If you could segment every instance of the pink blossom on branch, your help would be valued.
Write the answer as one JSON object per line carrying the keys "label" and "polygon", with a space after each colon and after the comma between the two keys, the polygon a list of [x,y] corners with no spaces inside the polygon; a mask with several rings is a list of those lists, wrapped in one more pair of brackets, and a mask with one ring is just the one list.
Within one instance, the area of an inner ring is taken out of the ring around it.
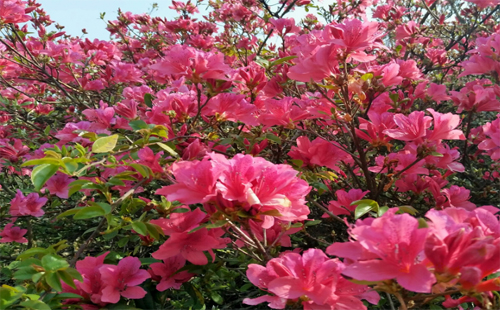
{"label": "pink blossom on branch", "polygon": [[269,301],[269,307],[276,309],[284,309],[287,301],[307,300],[303,304],[304,309],[317,309],[322,306],[329,309],[347,309],[346,305],[354,307],[351,309],[367,309],[360,299],[365,299],[374,304],[378,303],[378,294],[371,292],[368,287],[351,283],[342,278],[341,273],[345,266],[338,259],[329,259],[320,249],[309,249],[301,255],[296,253],[286,253],[279,257],[270,260],[265,267],[260,265],[250,264],[246,274],[248,278],[254,285],[274,295],[266,295],[253,299],[247,298],[242,301],[246,304],[254,305]]}
{"label": "pink blossom on branch", "polygon": [[[435,277],[418,258],[423,251],[428,232],[427,228],[419,228],[418,220],[407,214],[396,214],[398,208],[391,208],[382,217],[374,219],[368,219],[363,222],[359,220],[351,231],[351,235],[357,240],[351,243],[351,248],[346,247],[343,243],[335,243],[327,248],[327,254],[345,257],[353,260],[341,273],[360,281],[380,281],[395,279],[404,288],[410,291],[424,293],[430,292],[432,286],[436,281]],[[362,253],[367,251],[371,255],[370,259],[363,259]]]}
{"label": "pink blossom on branch", "polygon": [[23,236],[27,233],[27,229],[22,229],[18,227],[13,226],[13,223],[8,223],[0,232],[0,243],[15,242],[22,243],[26,243],[29,241],[24,237]]}
{"label": "pink blossom on branch", "polygon": [[138,286],[152,276],[145,270],[140,270],[141,263],[138,258],[129,256],[121,259],[118,265],[104,265],[99,268],[101,275],[102,287],[103,285],[101,300],[104,302],[117,303],[121,296],[131,299],[138,299],[142,298],[146,295],[146,291],[142,288]]}

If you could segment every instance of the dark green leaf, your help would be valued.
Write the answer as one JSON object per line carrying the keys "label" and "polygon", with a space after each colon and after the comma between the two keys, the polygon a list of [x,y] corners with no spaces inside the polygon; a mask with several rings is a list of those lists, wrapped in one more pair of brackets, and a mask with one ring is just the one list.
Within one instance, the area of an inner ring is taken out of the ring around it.
{"label": "dark green leaf", "polygon": [[148,93],[147,92],[144,96],[144,101],[146,105],[150,108],[152,108],[152,95]]}
{"label": "dark green leaf", "polygon": [[90,206],[83,208],[77,213],[74,215],[73,219],[79,220],[83,219],[87,219],[102,216],[103,216],[107,213],[99,206],[93,205],[95,206]]}

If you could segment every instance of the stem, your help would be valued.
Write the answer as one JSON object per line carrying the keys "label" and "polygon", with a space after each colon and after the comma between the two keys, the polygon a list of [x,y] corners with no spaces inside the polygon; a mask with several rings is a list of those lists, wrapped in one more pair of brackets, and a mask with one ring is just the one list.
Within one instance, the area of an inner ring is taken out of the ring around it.
{"label": "stem", "polygon": [[334,214],[326,208],[319,203],[315,201],[312,202],[312,203],[317,206],[330,216],[332,218],[344,224],[344,225],[348,225],[344,222],[344,220],[338,216]]}
{"label": "stem", "polygon": [[407,307],[405,302],[400,292],[398,292],[394,294],[397,298],[400,303],[400,310],[407,310]]}
{"label": "stem", "polygon": [[386,292],[387,300],[388,298],[391,308],[391,310],[396,310],[393,302],[391,297],[389,293]]}
{"label": "stem", "polygon": [[27,237],[28,241],[27,248],[28,249],[32,248],[33,244],[33,231],[31,223],[31,219],[29,217],[27,220]]}
{"label": "stem", "polygon": [[467,156],[468,140],[471,128],[472,117],[473,115],[473,110],[469,111],[467,118],[466,130],[465,135],[465,142],[462,157],[462,162],[466,162],[468,158]]}

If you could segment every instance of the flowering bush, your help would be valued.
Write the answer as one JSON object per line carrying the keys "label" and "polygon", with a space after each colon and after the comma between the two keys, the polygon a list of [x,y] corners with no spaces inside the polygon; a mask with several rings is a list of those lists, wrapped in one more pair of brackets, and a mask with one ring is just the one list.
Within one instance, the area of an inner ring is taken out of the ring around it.
{"label": "flowering bush", "polygon": [[[46,29],[54,23],[36,0],[0,0],[0,243],[1,267],[0,308],[5,309],[228,309],[268,305],[272,309],[394,309],[425,308],[496,309],[500,308],[500,193],[500,0],[468,1],[348,0],[326,5],[305,0],[271,2],[264,0],[171,2],[179,17],[170,20],[120,11],[116,20],[107,21],[110,41],[71,36],[57,24],[54,32]],[[300,9],[310,13],[300,19],[289,16]],[[202,19],[198,8],[208,6]]]}

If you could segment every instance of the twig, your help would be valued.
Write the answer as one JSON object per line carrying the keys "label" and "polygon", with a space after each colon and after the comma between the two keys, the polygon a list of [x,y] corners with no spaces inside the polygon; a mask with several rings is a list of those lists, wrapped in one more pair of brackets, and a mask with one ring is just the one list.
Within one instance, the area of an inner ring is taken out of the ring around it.
{"label": "twig", "polygon": [[315,201],[312,202],[312,203],[317,206],[330,216],[332,218],[344,224],[344,225],[348,225],[344,222],[344,220],[338,216],[334,214],[326,208],[319,203]]}
{"label": "twig", "polygon": [[389,293],[386,292],[387,300],[388,298],[391,308],[391,310],[396,310],[393,302],[391,297]]}

